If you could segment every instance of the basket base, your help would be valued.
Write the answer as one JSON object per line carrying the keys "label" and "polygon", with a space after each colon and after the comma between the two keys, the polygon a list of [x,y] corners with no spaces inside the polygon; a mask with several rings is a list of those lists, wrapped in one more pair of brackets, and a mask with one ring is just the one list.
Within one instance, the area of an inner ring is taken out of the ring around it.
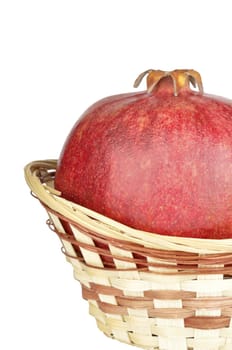
{"label": "basket base", "polygon": [[96,320],[98,329],[108,337],[136,347],[148,350],[232,350],[232,338],[225,340],[225,337],[220,337],[220,334],[223,334],[223,330],[210,330],[188,329],[183,328],[182,330],[176,326],[167,328],[154,325],[156,324],[155,319],[150,318],[146,319],[139,317],[122,316],[105,314],[99,309],[93,301],[89,301],[89,312]]}

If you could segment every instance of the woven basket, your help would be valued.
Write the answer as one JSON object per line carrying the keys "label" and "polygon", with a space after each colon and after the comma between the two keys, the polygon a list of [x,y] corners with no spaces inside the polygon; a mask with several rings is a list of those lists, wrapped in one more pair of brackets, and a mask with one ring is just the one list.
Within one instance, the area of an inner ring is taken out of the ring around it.
{"label": "woven basket", "polygon": [[90,314],[95,317],[99,329],[111,338],[146,349],[179,350],[193,349],[216,350],[232,350],[232,239],[216,240],[170,237],[136,230],[119,223],[88,209],[61,198],[60,193],[54,189],[53,182],[56,166],[56,160],[34,161],[25,167],[25,176],[32,193],[46,209],[49,217],[47,224],[61,239],[63,252],[73,267],[75,278],[81,283],[84,299],[88,300]]}

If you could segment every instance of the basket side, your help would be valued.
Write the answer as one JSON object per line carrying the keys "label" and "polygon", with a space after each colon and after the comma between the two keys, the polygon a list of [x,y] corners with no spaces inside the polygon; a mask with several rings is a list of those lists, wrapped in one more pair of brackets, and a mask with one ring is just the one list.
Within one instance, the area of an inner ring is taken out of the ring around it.
{"label": "basket side", "polygon": [[[115,242],[108,242],[108,250],[112,252],[111,257],[114,262],[114,266],[103,259],[110,254],[99,249],[97,239],[89,234],[87,230],[79,225],[78,227],[53,212],[48,211],[50,218],[55,226],[54,230],[61,239],[66,257],[73,267],[74,271],[74,277],[81,283],[83,298],[88,301],[90,314],[94,317],[100,330],[110,337],[119,341],[146,349],[184,350],[198,348],[221,350],[226,346],[232,346],[231,338],[232,326],[231,320],[232,312],[232,281],[231,276],[216,272],[218,264],[211,265],[211,271],[207,265],[209,274],[198,274],[196,269],[195,274],[178,272],[177,265],[170,265],[170,269],[157,269],[152,264],[146,265],[146,269],[137,267],[138,262],[135,258],[133,266],[127,252],[122,246],[119,253],[115,246]],[[64,234],[57,232],[60,228],[64,230]],[[141,260],[140,267],[145,262]],[[133,251],[129,253],[133,257]]]}

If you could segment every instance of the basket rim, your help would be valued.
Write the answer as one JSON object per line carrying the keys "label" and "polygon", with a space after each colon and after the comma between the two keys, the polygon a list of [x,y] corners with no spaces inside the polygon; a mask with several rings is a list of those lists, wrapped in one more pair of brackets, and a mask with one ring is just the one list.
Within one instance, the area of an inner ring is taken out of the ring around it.
{"label": "basket rim", "polygon": [[47,159],[45,160],[36,160],[29,163],[25,166],[24,171],[25,179],[33,195],[43,204],[47,207],[61,214],[73,222],[76,222],[90,229],[110,237],[133,242],[146,247],[169,250],[181,251],[202,254],[206,254],[232,252],[232,239],[214,239],[196,238],[169,236],[135,229],[96,212],[87,208],[65,199],[61,197],[61,193],[54,188],[53,181],[57,165],[57,159]]}

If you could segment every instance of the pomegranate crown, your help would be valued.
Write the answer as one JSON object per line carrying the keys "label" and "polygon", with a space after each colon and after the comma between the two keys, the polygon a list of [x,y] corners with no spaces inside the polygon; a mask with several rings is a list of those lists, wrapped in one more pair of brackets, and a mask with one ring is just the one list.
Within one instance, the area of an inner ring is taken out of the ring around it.
{"label": "pomegranate crown", "polygon": [[174,96],[178,96],[179,92],[184,88],[188,88],[191,83],[194,88],[198,87],[200,93],[203,93],[203,87],[202,80],[200,75],[197,71],[190,69],[179,69],[171,71],[154,70],[150,69],[140,74],[137,78],[134,83],[134,87],[138,87],[143,79],[147,74],[147,92],[149,93],[153,91],[161,80],[165,79],[170,76],[172,79],[174,92]]}

